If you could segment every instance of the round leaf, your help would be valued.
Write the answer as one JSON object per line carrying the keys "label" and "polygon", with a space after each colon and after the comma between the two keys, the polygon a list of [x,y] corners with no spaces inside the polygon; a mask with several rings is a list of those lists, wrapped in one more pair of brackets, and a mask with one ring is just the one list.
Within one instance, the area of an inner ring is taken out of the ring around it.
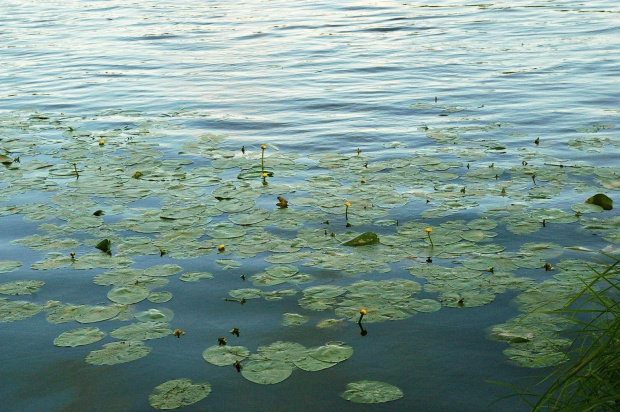
{"label": "round leaf", "polygon": [[252,382],[260,384],[275,384],[283,381],[289,377],[292,372],[292,367],[285,362],[276,360],[254,360],[244,366],[241,372],[246,379]]}

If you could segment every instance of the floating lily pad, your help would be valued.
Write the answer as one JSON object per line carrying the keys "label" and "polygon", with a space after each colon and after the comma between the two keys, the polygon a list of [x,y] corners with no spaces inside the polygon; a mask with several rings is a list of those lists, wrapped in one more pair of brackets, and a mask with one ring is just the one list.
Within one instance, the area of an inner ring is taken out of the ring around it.
{"label": "floating lily pad", "polygon": [[597,205],[601,207],[605,210],[612,210],[613,208],[613,202],[611,198],[604,194],[597,194],[585,200],[585,203],[590,204]]}
{"label": "floating lily pad", "polygon": [[120,307],[116,305],[109,306],[84,306],[76,311],[75,320],[80,323],[93,323],[102,321],[107,320],[112,318],[120,313]]}
{"label": "floating lily pad", "polygon": [[260,289],[246,288],[241,289],[237,289],[229,291],[229,295],[233,298],[238,299],[254,299],[262,297],[262,292]]}
{"label": "floating lily pad", "polygon": [[246,230],[231,223],[222,223],[211,227],[206,234],[215,239],[230,239],[242,237],[246,234]]}
{"label": "floating lily pad", "polygon": [[342,318],[338,319],[324,319],[317,323],[317,328],[327,328],[342,325],[346,319],[345,318]]}
{"label": "floating lily pad", "polygon": [[419,312],[429,313],[434,312],[440,310],[442,306],[440,302],[432,299],[415,299],[410,301],[406,309]]}
{"label": "floating lily pad", "polygon": [[211,387],[209,383],[205,382],[193,384],[191,380],[187,379],[177,379],[165,382],[155,387],[153,394],[149,395],[149,402],[153,408],[162,410],[175,409],[196,403],[203,399],[211,393]]}
{"label": "floating lily pad", "polygon": [[108,292],[107,297],[112,301],[116,303],[128,305],[137,303],[145,299],[149,296],[149,290],[143,286],[131,285],[122,285],[114,288]]}
{"label": "floating lily pad", "polygon": [[322,346],[315,348],[311,348],[308,352],[309,356],[324,362],[329,362],[338,363],[343,361],[347,359],[352,356],[353,352],[353,348],[343,342],[333,341],[334,342],[329,342]]}
{"label": "floating lily pad", "polygon": [[43,306],[25,301],[10,301],[7,299],[0,298],[0,322],[10,322],[25,319],[35,315],[43,310]]}
{"label": "floating lily pad", "polygon": [[165,308],[159,308],[157,309],[153,308],[145,311],[136,313],[135,318],[143,322],[157,321],[162,322],[168,322],[172,320],[174,316],[173,312],[169,309]]}
{"label": "floating lily pad", "polygon": [[151,352],[151,348],[144,346],[142,342],[134,341],[121,341],[105,344],[101,350],[96,350],[89,353],[86,358],[86,362],[95,365],[111,365],[129,362],[145,357]]}
{"label": "floating lily pad", "polygon": [[109,333],[114,338],[125,340],[136,341],[155,339],[161,338],[172,334],[173,332],[170,328],[169,324],[164,322],[151,321],[147,322],[143,322],[135,323],[118,328]]}
{"label": "floating lily pad", "polygon": [[105,253],[111,254],[111,241],[108,239],[103,239],[103,240],[96,244],[95,247]]}
{"label": "floating lily pad", "polygon": [[369,232],[365,232],[341,244],[344,246],[360,246],[371,245],[379,243],[379,238],[376,233]]}
{"label": "floating lily pad", "polygon": [[173,296],[172,293],[165,291],[161,291],[159,292],[155,292],[151,293],[148,297],[148,300],[153,303],[163,303],[167,302],[172,299]]}
{"label": "floating lily pad", "polygon": [[98,227],[104,223],[100,217],[92,216],[81,216],[70,219],[67,223],[67,225],[75,229],[84,229]]}
{"label": "floating lily pad", "polygon": [[216,345],[206,349],[203,353],[203,358],[208,362],[217,366],[227,366],[231,365],[237,361],[240,361],[249,356],[250,352],[246,347],[240,346]]}
{"label": "floating lily pad", "polygon": [[333,298],[341,295],[348,290],[344,287],[332,285],[324,285],[320,286],[316,286],[304,289],[304,296],[308,297],[321,298]]}
{"label": "floating lily pad", "polygon": [[310,356],[308,356],[305,358],[294,362],[295,366],[303,370],[311,372],[316,371],[323,370],[334,366],[338,364],[337,362],[327,362],[319,360]]}
{"label": "floating lily pad", "polygon": [[201,280],[202,279],[212,279],[213,277],[214,276],[210,273],[204,272],[191,272],[187,273],[184,273],[180,278],[181,281],[190,282],[197,282]]}
{"label": "floating lily pad", "polygon": [[302,359],[308,355],[308,350],[303,345],[293,342],[278,341],[266,346],[262,346],[257,349],[257,353],[261,355],[265,359],[275,360],[287,362],[293,362],[296,360]]}
{"label": "floating lily pad", "polygon": [[106,333],[95,327],[87,327],[85,328],[80,328],[65,332],[58,336],[54,341],[54,346],[69,347],[73,347],[91,344],[100,340],[106,336]]}
{"label": "floating lily pad", "polygon": [[600,206],[596,204],[586,203],[579,203],[572,206],[571,209],[576,212],[582,214],[598,213],[604,211],[603,207]]}
{"label": "floating lily pad", "polygon": [[403,392],[396,386],[386,383],[378,381],[363,380],[347,384],[347,390],[339,395],[349,401],[357,403],[382,403],[396,400],[403,397]]}
{"label": "floating lily pad", "polygon": [[242,266],[241,262],[235,260],[227,259],[218,259],[214,262],[223,268],[221,269],[227,270],[234,269]]}
{"label": "floating lily pad", "polygon": [[258,209],[246,214],[232,214],[229,216],[229,220],[234,223],[238,225],[247,226],[254,225],[261,222],[265,220],[269,217],[269,211],[262,209]]}
{"label": "floating lily pad", "polygon": [[283,318],[281,323],[285,326],[293,326],[300,325],[305,323],[310,319],[306,316],[300,315],[301,314],[291,313],[283,313]]}
{"label": "floating lily pad", "polygon": [[21,295],[37,293],[45,283],[41,281],[27,280],[22,281],[14,281],[0,284],[0,294],[13,295]]}
{"label": "floating lily pad", "polygon": [[153,266],[145,270],[144,274],[148,276],[159,277],[164,277],[171,276],[182,271],[182,267],[177,265],[170,264],[161,265]]}
{"label": "floating lily pad", "polygon": [[16,261],[0,261],[0,273],[5,273],[13,271],[22,266],[22,262]]}
{"label": "floating lily pad", "polygon": [[80,309],[81,309],[86,305],[78,305],[66,304],[55,309],[47,314],[47,319],[50,323],[57,324],[65,323],[70,321],[74,321],[76,315]]}
{"label": "floating lily pad", "polygon": [[260,384],[276,384],[283,381],[289,377],[292,372],[292,368],[288,363],[277,360],[253,360],[244,366],[241,372],[246,379],[252,382]]}
{"label": "floating lily pad", "polygon": [[280,290],[268,292],[263,292],[263,295],[264,299],[268,301],[273,300],[281,300],[283,297],[288,296],[293,296],[297,294],[297,291],[292,289],[286,289],[284,290]]}
{"label": "floating lily pad", "polygon": [[[558,365],[569,360],[566,354],[560,350],[555,344],[542,342],[528,342],[505,349],[503,352],[511,361],[521,366],[533,368],[540,368]],[[565,340],[565,345],[571,341]]]}

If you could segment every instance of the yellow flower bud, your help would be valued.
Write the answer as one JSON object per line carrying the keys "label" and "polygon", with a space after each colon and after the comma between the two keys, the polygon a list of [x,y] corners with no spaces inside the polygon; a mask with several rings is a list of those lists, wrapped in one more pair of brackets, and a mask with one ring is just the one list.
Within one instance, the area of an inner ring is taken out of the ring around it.
{"label": "yellow flower bud", "polygon": [[263,173],[262,176],[264,178],[268,177],[268,174],[267,173]]}
{"label": "yellow flower bud", "polygon": [[432,228],[428,227],[424,230],[428,233],[432,232]]}
{"label": "yellow flower bud", "polygon": [[264,150],[268,149],[267,148],[267,145],[263,144],[262,146],[261,144],[261,149]]}
{"label": "yellow flower bud", "polygon": [[100,141],[99,139],[99,145],[102,146],[103,146],[105,142],[104,141],[102,138]]}
{"label": "yellow flower bud", "polygon": [[345,205],[346,207],[350,207],[351,205],[351,203],[347,201],[346,200]]}
{"label": "yellow flower bud", "polygon": [[225,250],[225,246],[224,244],[220,244],[218,247],[218,251],[221,252],[223,252]]}
{"label": "yellow flower bud", "polygon": [[367,310],[365,309],[360,309],[360,314],[365,315],[367,314]]}

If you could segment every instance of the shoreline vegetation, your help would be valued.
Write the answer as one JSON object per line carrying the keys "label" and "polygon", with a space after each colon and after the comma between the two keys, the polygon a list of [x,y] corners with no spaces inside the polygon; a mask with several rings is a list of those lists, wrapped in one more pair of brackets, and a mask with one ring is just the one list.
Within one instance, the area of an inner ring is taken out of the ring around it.
{"label": "shoreline vegetation", "polygon": [[[610,260],[603,262],[607,266],[601,271],[591,265],[591,275],[581,279],[583,287],[571,297],[561,296],[558,300],[567,300],[561,308],[547,309],[551,306],[555,306],[558,302],[549,302],[527,313],[526,317],[541,314],[562,318],[568,326],[561,334],[572,342],[563,350],[567,360],[545,372],[533,385],[522,387],[500,382],[492,382],[513,389],[514,393],[496,401],[495,404],[509,397],[519,397],[534,411],[620,411],[620,258],[609,255],[603,255]],[[536,386],[547,386],[543,392],[536,391]]]}

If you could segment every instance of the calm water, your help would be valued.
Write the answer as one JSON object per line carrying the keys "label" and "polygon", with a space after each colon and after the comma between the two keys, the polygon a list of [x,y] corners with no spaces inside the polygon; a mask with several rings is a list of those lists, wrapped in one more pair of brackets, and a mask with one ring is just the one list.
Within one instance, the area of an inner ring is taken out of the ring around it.
{"label": "calm water", "polygon": [[[452,2],[336,1],[194,1],[2,0],[0,7],[0,114],[28,109],[87,122],[111,109],[139,111],[142,118],[168,121],[167,138],[159,143],[166,157],[175,157],[182,144],[203,133],[227,134],[226,150],[270,144],[305,157],[318,153],[353,153],[358,148],[380,160],[440,152],[445,146],[426,136],[424,129],[471,128],[467,140],[505,145],[513,154],[502,158],[490,155],[483,162],[508,165],[522,162],[514,154],[540,137],[546,158],[609,167],[619,167],[618,126],[620,122],[620,6],[610,1],[502,1],[468,6]],[[221,275],[194,288],[174,278],[166,288],[176,297],[166,305],[175,312],[175,326],[189,331],[181,342],[171,338],[151,341],[156,348],[146,359],[110,367],[85,364],[84,357],[101,343],[69,349],[53,347],[53,339],[73,326],[48,324],[44,315],[0,325],[0,409],[9,411],[62,410],[150,410],[148,395],[163,381],[180,378],[211,382],[214,390],[208,398],[186,410],[326,411],[359,410],[480,411],[507,391],[484,380],[526,384],[539,372],[510,365],[501,352],[507,345],[486,339],[485,329],[519,313],[510,303],[515,293],[500,294],[491,305],[463,310],[447,308],[401,321],[369,324],[369,336],[361,337],[354,322],[336,330],[318,330],[314,327],[324,314],[308,311],[311,321],[303,327],[285,328],[279,325],[282,312],[300,312],[296,297],[273,302],[261,301],[260,310],[222,305],[220,297],[241,284]],[[345,341],[355,349],[352,359],[319,373],[294,372],[285,382],[270,386],[256,385],[201,360],[202,351],[213,344],[214,331],[228,330],[233,325],[242,325],[249,349],[278,340],[299,342],[308,347],[334,340]],[[90,272],[83,281],[62,270],[43,272],[28,269],[45,254],[8,242],[37,232],[38,222],[23,222],[20,215],[2,216],[0,260],[22,260],[20,270],[1,275],[3,280],[44,279],[45,288],[29,300],[41,303],[51,299],[86,304],[104,304],[106,291],[93,287]],[[363,379],[381,380],[399,386],[406,396],[398,401],[375,406],[348,403],[338,397],[348,382]],[[567,142],[587,135],[578,130],[599,124],[612,125],[595,135],[610,142],[577,150]],[[211,258],[164,262],[181,264],[185,271],[218,271]],[[48,195],[33,190],[1,201],[0,206],[46,200]],[[125,126],[132,118],[107,116],[98,121],[101,129]],[[490,410],[528,410],[513,399]],[[577,245],[602,249],[605,243],[588,239]],[[569,207],[575,200],[563,197],[549,207]],[[397,264],[389,277],[412,277]],[[395,210],[390,218],[408,220],[408,210]],[[261,265],[256,261],[243,262],[248,274]],[[518,248],[506,231],[502,242],[509,248]],[[64,144],[61,133],[48,132],[57,145]],[[559,241],[535,233],[531,241]],[[149,259],[136,260],[137,267],[149,267]],[[362,278],[385,279],[385,275],[375,273]],[[477,160],[461,152],[460,161]],[[575,245],[565,234],[563,246]],[[469,146],[461,141],[454,148]]]}

